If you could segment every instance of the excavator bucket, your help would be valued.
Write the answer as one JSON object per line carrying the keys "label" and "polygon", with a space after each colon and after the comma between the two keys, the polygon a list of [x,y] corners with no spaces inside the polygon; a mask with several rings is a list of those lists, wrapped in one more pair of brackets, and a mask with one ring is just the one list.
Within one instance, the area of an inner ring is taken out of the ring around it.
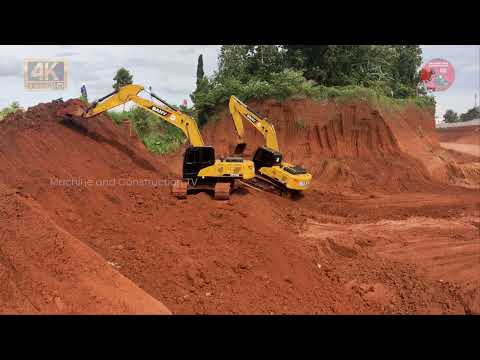
{"label": "excavator bucket", "polygon": [[57,104],[57,109],[56,115],[60,118],[66,119],[67,118],[77,117],[81,117],[85,114],[87,105],[78,99],[72,99],[65,102],[62,99],[61,103],[58,99],[51,103]]}
{"label": "excavator bucket", "polygon": [[242,155],[244,152],[247,145],[246,143],[238,143],[235,148],[234,153],[234,155]]}
{"label": "excavator bucket", "polygon": [[80,117],[84,114],[84,110],[81,106],[73,104],[70,104],[63,108],[58,111],[57,112],[57,116],[62,117],[71,117],[73,116]]}

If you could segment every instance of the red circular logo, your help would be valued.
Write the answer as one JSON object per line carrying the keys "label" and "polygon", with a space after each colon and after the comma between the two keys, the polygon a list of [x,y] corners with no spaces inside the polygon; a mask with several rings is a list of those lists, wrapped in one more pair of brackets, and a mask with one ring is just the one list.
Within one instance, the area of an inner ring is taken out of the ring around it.
{"label": "red circular logo", "polygon": [[454,69],[452,65],[449,61],[440,58],[436,58],[429,61],[422,67],[421,78],[425,85],[427,91],[444,91],[448,89],[453,83],[455,78],[455,73]]}

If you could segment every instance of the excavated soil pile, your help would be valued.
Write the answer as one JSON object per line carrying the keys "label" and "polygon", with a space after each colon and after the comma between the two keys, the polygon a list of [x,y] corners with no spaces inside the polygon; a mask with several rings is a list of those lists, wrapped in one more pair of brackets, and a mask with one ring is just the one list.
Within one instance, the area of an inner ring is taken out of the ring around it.
{"label": "excavated soil pile", "polygon": [[[111,175],[111,171],[126,162],[137,163],[140,168],[149,168],[148,161],[120,142],[122,136],[110,127],[111,123],[96,122],[89,128],[68,124],[72,130],[61,127],[54,115],[55,106],[43,103],[24,114],[20,112],[5,119],[0,125],[2,140],[0,154],[0,198],[1,204],[0,221],[2,225],[0,229],[0,313],[148,313],[163,314],[170,313],[166,307],[123,276],[94,251],[56,222],[58,215],[75,223],[82,217],[77,214],[91,211],[87,204],[95,203],[95,199],[84,194],[83,189],[63,188],[60,197],[55,190],[54,180],[59,179],[72,179],[83,174]],[[95,159],[109,159],[108,163],[102,164],[102,170],[95,172]],[[101,147],[102,141],[111,146]]]}
{"label": "excavated soil pile", "polygon": [[[351,115],[353,108],[295,102],[286,104],[286,110],[298,105],[306,128],[291,124],[291,119],[276,126],[287,158],[308,167],[315,176],[315,187],[295,201],[241,187],[227,202],[215,201],[205,193],[190,196],[185,200],[175,200],[169,193],[169,180],[179,175],[182,154],[154,156],[133,136],[126,124],[117,127],[105,116],[84,120],[78,119],[60,123],[56,114],[64,105],[42,104],[4,119],[0,124],[0,176],[3,225],[0,240],[0,265],[4,269],[0,284],[0,308],[5,312],[160,312],[161,302],[175,314],[207,313],[211,314],[350,313],[477,313],[480,305],[478,256],[477,223],[473,217],[478,207],[478,192],[448,185],[436,179],[420,159],[408,154],[389,119],[371,123],[372,111],[365,105],[357,105],[365,115]],[[217,151],[228,153],[230,145],[222,141],[228,125],[225,119],[206,129],[209,139],[219,145]],[[438,236],[449,245],[442,256],[421,246],[420,240]],[[422,257],[408,258],[410,246]],[[335,108],[341,115],[342,130],[333,113]],[[281,114],[285,113],[281,106],[265,105]],[[428,138],[428,146],[437,147],[436,137]],[[450,273],[427,271],[434,265]],[[319,109],[330,109],[328,122]],[[311,124],[306,119],[317,119],[318,130]],[[413,129],[405,119],[405,129]],[[427,125],[420,130],[430,134]],[[249,139],[260,141],[251,133]]]}
{"label": "excavated soil pile", "polygon": [[[389,112],[376,110],[368,103],[359,101],[346,104],[338,104],[334,102],[317,102],[309,100],[291,100],[281,103],[272,100],[261,102],[249,102],[251,107],[265,116],[274,124],[279,140],[279,146],[286,160],[305,167],[311,171],[315,179],[313,187],[325,191],[350,189],[356,192],[386,192],[436,189],[443,182],[469,186],[478,185],[480,178],[480,168],[464,170],[447,151],[441,148],[435,130],[435,124],[433,116],[430,112],[411,107],[399,112]],[[234,150],[236,138],[232,118],[227,110],[219,115],[220,120],[207,126],[206,131],[208,142],[216,146],[219,151],[226,154]],[[247,148],[246,156],[252,155],[257,147],[264,144],[264,138],[251,126],[245,123]]]}
{"label": "excavated soil pile", "polygon": [[156,314],[170,314],[169,310],[157,300],[146,293],[107,264],[105,260],[87,246],[53,222],[37,202],[30,196],[0,184],[0,186],[0,314],[28,313],[32,314],[43,313],[54,314],[58,313],[83,314],[128,314],[133,313]]}

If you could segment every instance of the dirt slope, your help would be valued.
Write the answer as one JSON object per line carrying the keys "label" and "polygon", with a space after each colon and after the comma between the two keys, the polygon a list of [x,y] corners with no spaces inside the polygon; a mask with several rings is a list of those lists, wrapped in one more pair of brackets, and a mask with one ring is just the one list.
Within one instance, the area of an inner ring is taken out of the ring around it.
{"label": "dirt slope", "polygon": [[[475,313],[480,303],[473,281],[479,278],[476,265],[474,221],[458,221],[474,216],[479,204],[478,191],[447,185],[448,180],[436,175],[419,159],[408,153],[390,118],[375,113],[367,106],[350,107],[302,101],[283,105],[261,105],[286,121],[275,126],[288,158],[309,168],[316,178],[315,186],[296,202],[247,189],[237,191],[228,202],[215,202],[206,194],[193,195],[181,202],[171,198],[166,180],[177,177],[182,155],[152,156],[129,132],[128,127],[115,125],[103,117],[61,125],[55,116],[58,106],[44,103],[24,113],[11,116],[0,123],[0,182],[19,191],[32,207],[38,207],[54,228],[62,228],[69,236],[97,253],[115,269],[175,313],[275,313]],[[453,239],[446,223],[458,223],[455,230],[468,245],[458,257],[455,246],[448,250],[449,259],[463,274],[439,280],[439,274],[426,271],[438,255],[425,251],[423,261],[410,261],[407,251],[397,256],[393,245],[423,239],[424,221],[412,218],[429,218],[442,229],[430,224],[432,239],[440,232],[448,239]],[[224,118],[204,131],[219,153],[228,153],[231,139],[225,139],[225,129],[232,124]],[[34,226],[21,226],[26,238],[37,239],[38,232]],[[27,302],[19,300],[12,312],[32,311]],[[403,120],[403,131],[415,133],[415,120]],[[20,249],[10,233],[0,245]],[[417,122],[430,137],[429,118]],[[394,229],[401,229],[404,222],[415,224],[401,235]],[[425,147],[438,147],[438,141],[433,134]],[[291,124],[298,117],[304,118],[303,126]],[[92,288],[99,280],[84,280]],[[6,217],[12,216],[13,209],[7,206]],[[16,260],[21,264],[25,263],[30,255]],[[254,133],[248,140],[261,141]],[[472,270],[463,272],[460,263]],[[65,184],[60,180],[70,180],[74,184]],[[22,299],[18,293],[10,298]],[[137,312],[138,307],[124,311]],[[12,249],[11,254],[22,253]]]}
{"label": "dirt slope", "polygon": [[120,274],[101,257],[88,247],[52,221],[39,205],[29,196],[0,184],[0,313],[25,313],[34,314],[38,313],[57,314],[123,314],[127,313],[166,314],[171,313],[167,308]]}

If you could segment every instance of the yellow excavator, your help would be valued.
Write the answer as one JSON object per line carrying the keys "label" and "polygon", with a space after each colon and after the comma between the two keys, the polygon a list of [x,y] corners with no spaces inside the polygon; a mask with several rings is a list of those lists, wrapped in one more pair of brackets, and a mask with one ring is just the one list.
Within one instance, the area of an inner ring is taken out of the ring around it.
{"label": "yellow excavator", "polygon": [[235,150],[235,154],[239,155],[243,154],[246,144],[243,139],[244,135],[243,119],[247,120],[251,125],[265,137],[265,146],[259,147],[254,154],[253,160],[256,174],[255,178],[244,182],[262,190],[269,190],[272,186],[283,195],[293,195],[298,194],[309,187],[312,179],[312,175],[302,168],[283,161],[283,156],[279,149],[276,133],[273,125],[241,101],[236,97],[232,95],[229,102],[229,107],[235,126],[238,136],[240,140]]}
{"label": "yellow excavator", "polygon": [[[130,84],[123,87],[95,101],[86,110],[78,109],[67,112],[66,115],[86,118],[90,118],[98,115],[113,108],[131,101],[140,107],[156,115],[162,120],[179,128],[185,135],[190,143],[184,154],[182,180],[176,181],[172,187],[172,193],[178,198],[185,198],[190,190],[213,191],[215,199],[222,200],[228,199],[237,179],[249,180],[255,177],[253,161],[237,156],[227,157],[223,159],[215,159],[215,151],[213,147],[205,145],[199,129],[194,119],[170,105],[152,92],[146,91],[143,86]],[[138,95],[143,90],[161,103],[153,102]]]}

